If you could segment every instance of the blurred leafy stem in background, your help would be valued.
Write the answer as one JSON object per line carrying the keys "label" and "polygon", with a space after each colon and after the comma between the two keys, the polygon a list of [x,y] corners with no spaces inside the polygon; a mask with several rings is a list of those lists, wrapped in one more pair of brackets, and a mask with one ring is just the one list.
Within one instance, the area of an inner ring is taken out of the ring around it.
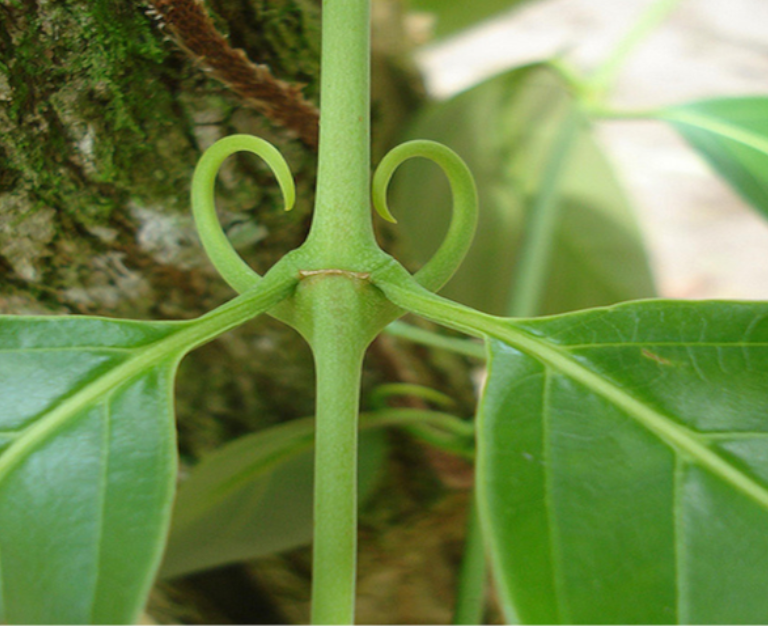
{"label": "blurred leafy stem in background", "polygon": [[[658,0],[603,65],[586,78],[557,60],[516,68],[422,112],[410,133],[420,139],[403,143],[383,158],[372,180],[372,203],[382,218],[393,221],[386,190],[396,169],[416,156],[437,163],[449,185],[441,188],[432,171],[406,166],[394,185],[393,206],[419,209],[402,220],[423,264],[413,275],[378,246],[370,210],[369,2],[350,0],[325,3],[319,176],[314,220],[306,242],[260,276],[239,257],[218,223],[214,203],[215,180],[221,163],[237,151],[255,152],[273,169],[289,210],[295,194],[288,165],[272,145],[238,134],[219,141],[202,156],[193,179],[193,208],[200,237],[213,265],[239,296],[198,319],[181,322],[141,322],[88,317],[0,317],[0,609],[4,623],[117,623],[137,620],[157,571],[169,577],[314,542],[312,619],[317,625],[354,623],[358,494],[369,491],[386,451],[380,429],[395,426],[448,453],[477,463],[465,559],[458,576],[455,623],[483,622],[487,554],[504,616],[508,622],[586,624],[759,623],[768,621],[768,394],[768,303],[637,300],[653,295],[653,283],[631,208],[591,135],[591,126],[602,119],[636,117],[670,123],[747,200],[765,214],[768,185],[768,98],[761,96],[700,101],[646,112],[616,112],[607,100],[613,80],[632,48],[676,5],[676,0]],[[313,349],[317,374],[316,415],[237,439],[210,456],[184,482],[171,519],[176,466],[172,390],[177,364],[187,352],[265,312],[297,329]],[[483,341],[489,370],[474,423],[451,413],[452,400],[434,390],[411,385],[381,386],[367,399],[373,410],[360,414],[361,358],[380,331],[478,359],[478,343],[395,322],[406,312]],[[491,14],[498,4],[440,4],[441,29]],[[477,215],[475,184],[464,161],[438,138],[463,155],[477,175],[486,215],[466,269],[438,296],[469,250]],[[448,205],[454,209],[439,247],[435,224]],[[389,398],[416,397],[423,408],[388,407]]]}
{"label": "blurred leafy stem in background", "polygon": [[[492,314],[513,314],[513,298],[520,298],[516,281],[526,279],[526,300],[540,313],[556,313],[652,296],[654,288],[636,218],[605,157],[594,138],[590,120],[559,73],[549,65],[541,64],[516,69],[491,79],[452,98],[426,108],[407,132],[409,136],[429,138],[446,144],[464,157],[477,180],[482,209],[476,237],[466,260],[442,294]],[[392,191],[393,203],[422,207],[401,216],[406,244],[410,244],[418,261],[425,261],[437,245],[447,216],[441,209],[450,199],[439,172],[427,162],[413,162],[396,181]],[[515,269],[525,240],[529,251],[539,257],[534,267]],[[543,214],[544,223],[529,218]]]}

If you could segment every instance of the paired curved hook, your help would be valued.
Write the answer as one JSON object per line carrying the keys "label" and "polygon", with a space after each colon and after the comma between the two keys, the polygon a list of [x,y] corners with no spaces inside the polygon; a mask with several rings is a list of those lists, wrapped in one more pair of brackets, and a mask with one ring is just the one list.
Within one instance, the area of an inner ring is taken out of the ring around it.
{"label": "paired curved hook", "polygon": [[[435,291],[447,282],[461,263],[469,248],[476,228],[478,207],[476,187],[469,169],[457,154],[442,144],[425,140],[415,140],[400,145],[390,151],[381,161],[374,175],[372,187],[373,204],[378,213],[386,220],[396,222],[388,208],[386,197],[388,185],[396,169],[405,161],[414,157],[423,157],[431,160],[441,167],[449,180],[453,198],[453,210],[451,222],[445,239],[433,257],[414,276],[417,282],[427,289]],[[275,174],[283,195],[286,212],[293,207],[295,200],[295,186],[288,164],[276,148],[264,140],[250,135],[234,135],[220,140],[206,150],[197,164],[192,180],[192,207],[196,226],[206,253],[217,270],[232,288],[241,293],[255,286],[262,278],[237,253],[221,227],[216,213],[214,196],[215,180],[219,169],[226,158],[239,151],[251,152],[263,158]]]}
{"label": "paired curved hook", "polygon": [[295,202],[295,185],[288,165],[278,150],[271,144],[259,138],[248,135],[234,135],[219,140],[204,152],[198,163],[193,176],[192,187],[192,206],[196,227],[207,255],[217,270],[229,285],[239,293],[246,291],[260,281],[261,276],[250,267],[237,253],[221,227],[216,213],[214,196],[215,182],[218,171],[224,160],[236,152],[245,151],[253,153],[264,159],[275,175],[282,192],[286,211],[291,210]]}
{"label": "paired curved hook", "polygon": [[448,281],[460,265],[469,249],[475,232],[478,214],[478,203],[476,187],[472,175],[465,163],[454,151],[439,143],[427,140],[413,140],[402,144],[391,150],[381,161],[374,175],[372,188],[374,208],[383,218],[391,222],[396,222],[388,208],[386,196],[388,185],[396,169],[405,161],[414,157],[424,157],[436,163],[443,170],[449,181],[453,198],[452,217],[446,237],[434,255],[414,276],[417,282],[431,291],[436,291]]}

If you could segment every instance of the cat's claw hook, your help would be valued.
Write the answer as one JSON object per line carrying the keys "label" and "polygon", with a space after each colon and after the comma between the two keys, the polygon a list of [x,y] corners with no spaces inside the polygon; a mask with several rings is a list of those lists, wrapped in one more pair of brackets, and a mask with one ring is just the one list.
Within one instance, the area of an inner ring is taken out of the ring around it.
{"label": "cat's claw hook", "polygon": [[423,157],[431,160],[441,167],[449,181],[453,200],[452,216],[450,226],[443,242],[435,254],[414,276],[418,283],[430,290],[435,291],[444,285],[452,276],[463,260],[471,244],[477,224],[478,206],[476,187],[472,176],[467,166],[457,154],[445,146],[436,142],[425,140],[415,140],[401,144],[390,151],[380,162],[373,178],[372,195],[374,208],[385,219],[391,222],[396,222],[387,205],[387,187],[396,169],[406,160],[415,157]]}
{"label": "cat's claw hook", "polygon": [[296,195],[294,182],[288,165],[278,150],[269,142],[250,135],[234,135],[219,140],[204,152],[197,165],[192,180],[192,206],[196,227],[207,255],[220,274],[232,288],[241,293],[255,286],[262,279],[238,254],[226,236],[220,224],[216,213],[214,197],[215,181],[220,167],[226,158],[237,152],[244,151],[253,153],[261,157],[271,168],[282,191],[286,212],[293,208]]}

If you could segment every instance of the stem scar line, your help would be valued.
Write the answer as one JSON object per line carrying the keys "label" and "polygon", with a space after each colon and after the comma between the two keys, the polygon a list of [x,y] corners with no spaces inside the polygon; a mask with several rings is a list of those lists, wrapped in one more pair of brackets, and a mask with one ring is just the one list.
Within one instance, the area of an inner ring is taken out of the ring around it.
{"label": "stem scar line", "polygon": [[320,270],[299,270],[299,280],[310,277],[320,275],[343,276],[364,281],[370,280],[370,273],[366,272],[358,272],[339,269],[324,269]]}

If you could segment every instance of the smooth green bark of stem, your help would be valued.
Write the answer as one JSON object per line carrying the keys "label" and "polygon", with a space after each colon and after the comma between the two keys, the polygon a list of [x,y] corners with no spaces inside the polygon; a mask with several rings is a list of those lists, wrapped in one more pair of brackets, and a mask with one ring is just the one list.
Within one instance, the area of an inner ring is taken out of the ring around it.
{"label": "smooth green bark of stem", "polygon": [[304,276],[299,282],[293,299],[301,322],[299,328],[312,347],[316,370],[316,409],[312,620],[313,624],[337,625],[352,624],[354,620],[357,520],[357,441],[362,359],[367,346],[383,325],[369,324],[383,300],[381,294],[365,279],[329,271]]}
{"label": "smooth green bark of stem", "polygon": [[[323,0],[323,11],[320,138],[317,192],[313,222],[306,244],[282,258],[262,280],[237,256],[217,222],[213,201],[214,179],[220,162],[233,151],[243,149],[258,153],[272,165],[285,192],[290,185],[286,164],[261,140],[240,138],[218,143],[202,160],[194,196],[197,202],[196,218],[209,256],[227,281],[245,296],[253,286],[271,286],[270,277],[280,277],[285,285],[284,301],[268,312],[296,328],[309,341],[315,358],[317,382],[316,414],[312,620],[316,624],[352,624],[354,620],[357,518],[357,438],[362,357],[369,342],[400,313],[370,282],[372,274],[395,261],[379,248],[373,233],[370,199],[370,0]],[[454,192],[454,215],[446,242],[418,276],[423,284],[436,288],[450,277],[468,248],[476,218],[476,194],[472,178],[462,161],[447,148],[422,141],[394,154],[394,158],[419,153],[437,161],[445,169]],[[421,437],[470,457],[471,437],[454,435],[456,420],[447,431],[434,425],[410,425]],[[285,195],[290,206],[292,192]]]}
{"label": "smooth green bark of stem", "polygon": [[508,313],[514,317],[525,317],[533,315],[539,310],[546,283],[558,220],[560,184],[567,165],[578,127],[577,113],[575,109],[568,113],[561,126],[550,150],[538,194],[530,211],[524,233],[515,274],[514,287]]}
{"label": "smooth green bark of stem", "polygon": [[[355,279],[328,275],[305,280],[308,299],[299,307],[302,331],[310,342],[315,358],[317,379],[312,612],[313,624],[353,624],[354,618],[357,518],[357,428],[362,357],[370,339],[362,332],[364,315],[358,307],[367,300],[355,291]],[[323,0],[322,21],[321,108],[317,192],[312,226],[303,250],[311,265],[304,270],[358,270],[381,254],[373,234],[370,199],[370,0]]]}
{"label": "smooth green bark of stem", "polygon": [[321,107],[317,195],[312,227],[307,243],[315,248],[320,266],[352,269],[373,249],[378,250],[373,234],[370,204],[370,0],[324,0],[322,16],[322,55],[320,91]]}
{"label": "smooth green bark of stem", "polygon": [[345,625],[354,623],[357,532],[357,452],[359,397],[362,358],[365,347],[353,342],[340,341],[344,337],[338,326],[345,321],[332,321],[330,328],[324,329],[322,323],[317,328],[318,334],[313,343],[316,368],[317,392],[316,407],[313,570],[312,585],[312,623],[324,625]]}
{"label": "smooth green bark of stem", "polygon": [[316,355],[317,381],[317,409],[315,445],[315,488],[312,599],[312,623],[324,625],[345,625],[354,623],[354,610],[357,534],[357,446],[359,389],[360,383],[361,355],[350,352],[317,350]]}

